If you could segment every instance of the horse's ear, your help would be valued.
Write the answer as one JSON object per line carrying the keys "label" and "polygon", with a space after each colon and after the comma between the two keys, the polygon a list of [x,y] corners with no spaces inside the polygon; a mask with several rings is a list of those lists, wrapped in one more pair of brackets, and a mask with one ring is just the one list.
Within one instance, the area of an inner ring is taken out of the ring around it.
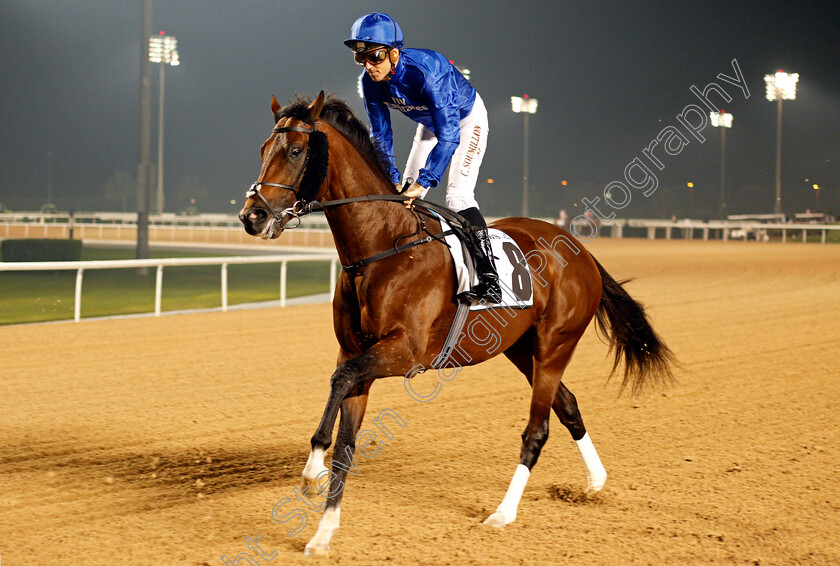
{"label": "horse's ear", "polygon": [[312,120],[318,119],[323,108],[325,97],[323,89],[319,94],[317,98],[309,105],[310,116]]}
{"label": "horse's ear", "polygon": [[281,106],[273,94],[271,101],[271,109],[275,119],[275,123],[279,119],[279,115],[281,108]]}

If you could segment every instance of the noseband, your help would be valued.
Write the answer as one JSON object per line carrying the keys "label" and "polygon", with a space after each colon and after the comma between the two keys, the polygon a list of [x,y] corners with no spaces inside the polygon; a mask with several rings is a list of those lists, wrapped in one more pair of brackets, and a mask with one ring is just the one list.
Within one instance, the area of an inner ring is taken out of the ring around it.
{"label": "noseband", "polygon": [[[257,196],[264,203],[273,218],[278,224],[282,221],[283,215],[289,216],[297,220],[297,224],[288,228],[291,229],[298,227],[301,222],[300,216],[304,214],[307,205],[306,201],[302,198],[299,192],[301,180],[306,169],[310,156],[310,145],[308,145],[306,151],[303,163],[292,185],[283,184],[258,181],[251,185],[246,194],[246,198]],[[297,199],[292,206],[283,210],[279,213],[274,209],[260,191],[260,186],[267,186],[276,187],[291,191]],[[305,133],[310,135],[318,131],[314,125],[310,128],[306,128],[293,126],[281,127],[276,127],[272,130],[272,134],[278,134],[292,131]],[[281,226],[281,231],[286,229],[286,226]]]}

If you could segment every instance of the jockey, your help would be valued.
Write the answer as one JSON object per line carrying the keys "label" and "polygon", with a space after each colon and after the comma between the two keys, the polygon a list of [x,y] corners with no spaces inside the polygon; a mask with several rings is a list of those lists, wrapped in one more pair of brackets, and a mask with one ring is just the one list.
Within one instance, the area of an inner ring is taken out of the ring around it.
{"label": "jockey", "polygon": [[[487,141],[488,121],[486,109],[480,96],[453,64],[442,55],[432,50],[407,48],[403,50],[404,38],[400,26],[386,13],[371,13],[360,18],[351,26],[350,38],[343,43],[354,51],[355,61],[366,69],[361,81],[365,107],[370,124],[372,137],[387,156],[391,179],[398,191],[411,198],[425,197],[430,188],[438,186],[448,164],[450,169],[446,191],[446,205],[466,219],[473,229],[469,231],[474,244],[479,283],[469,294],[469,298],[485,298],[496,303],[501,302],[501,294],[492,258],[486,223],[479,209],[474,193],[479,171]],[[403,179],[414,179],[413,183],[403,191],[400,173],[395,164],[390,109],[398,110],[418,124],[404,173]]]}

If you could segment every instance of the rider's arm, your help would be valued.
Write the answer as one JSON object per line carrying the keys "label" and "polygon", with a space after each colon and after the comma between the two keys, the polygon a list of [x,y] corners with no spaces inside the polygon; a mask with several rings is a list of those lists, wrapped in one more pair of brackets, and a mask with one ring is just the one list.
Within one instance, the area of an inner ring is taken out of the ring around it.
{"label": "rider's arm", "polygon": [[460,118],[458,109],[447,102],[453,98],[445,89],[450,88],[447,82],[432,76],[427,76],[423,88],[424,97],[434,128],[435,135],[438,142],[429,155],[424,168],[420,171],[416,182],[425,187],[434,187],[438,185],[452,157],[460,142],[460,131],[459,126]]}
{"label": "rider's arm", "polygon": [[363,82],[364,89],[364,103],[369,123],[371,127],[371,136],[378,145],[388,160],[388,168],[392,182],[396,184],[400,182],[400,173],[395,163],[393,141],[390,114],[388,107],[378,98],[372,88],[369,89]]}

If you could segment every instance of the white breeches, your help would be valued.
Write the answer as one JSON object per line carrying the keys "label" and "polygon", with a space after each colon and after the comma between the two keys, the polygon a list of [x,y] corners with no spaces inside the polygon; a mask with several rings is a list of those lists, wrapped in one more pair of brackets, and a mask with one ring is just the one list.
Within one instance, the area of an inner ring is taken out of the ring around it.
{"label": "white breeches", "polygon": [[[471,113],[460,121],[460,143],[450,162],[448,180],[446,191],[446,206],[457,212],[472,207],[479,207],[474,195],[480,167],[486,147],[489,130],[487,112],[481,97],[477,93]],[[427,128],[419,123],[402,179],[412,178],[416,179],[421,168],[425,166],[428,156],[437,144],[437,137]],[[419,198],[425,198],[427,190]]]}

